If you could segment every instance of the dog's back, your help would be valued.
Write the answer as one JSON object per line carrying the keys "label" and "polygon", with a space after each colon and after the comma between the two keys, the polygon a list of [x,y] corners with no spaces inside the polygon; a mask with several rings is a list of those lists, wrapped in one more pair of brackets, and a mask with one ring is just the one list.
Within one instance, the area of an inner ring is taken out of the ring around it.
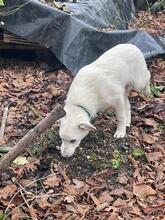
{"label": "dog's back", "polygon": [[101,94],[100,96],[108,95],[108,91],[111,92],[110,89],[115,85],[119,90],[123,89],[124,90],[128,84],[132,89],[138,90],[136,91],[140,92],[148,85],[150,78],[150,74],[147,67],[144,57],[140,50],[135,46],[131,44],[120,44],[109,50],[102,55],[95,61],[88,65],[82,68],[76,76],[72,84],[68,94],[67,101],[72,100],[72,102],[75,96],[76,100],[78,97],[83,100],[83,95],[90,93],[92,97],[92,92]]}

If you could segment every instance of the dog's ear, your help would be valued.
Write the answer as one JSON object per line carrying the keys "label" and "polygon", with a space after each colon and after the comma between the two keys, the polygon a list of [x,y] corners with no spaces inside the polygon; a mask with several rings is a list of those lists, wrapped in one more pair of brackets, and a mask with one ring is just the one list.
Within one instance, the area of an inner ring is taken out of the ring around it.
{"label": "dog's ear", "polygon": [[78,126],[82,129],[83,129],[91,131],[95,131],[96,130],[96,126],[95,128],[92,124],[85,122],[83,123],[82,123]]}

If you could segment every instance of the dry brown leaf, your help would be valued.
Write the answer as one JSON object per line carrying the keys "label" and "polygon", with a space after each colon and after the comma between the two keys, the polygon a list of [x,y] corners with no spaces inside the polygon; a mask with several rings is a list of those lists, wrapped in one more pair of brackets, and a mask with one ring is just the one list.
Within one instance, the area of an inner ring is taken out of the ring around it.
{"label": "dry brown leaf", "polygon": [[11,196],[16,192],[17,188],[14,184],[10,184],[12,185],[7,185],[7,186],[1,189],[0,190],[0,198],[6,199],[7,198]]}
{"label": "dry brown leaf", "polygon": [[38,169],[39,161],[40,160],[34,160],[36,161],[31,161],[24,165],[25,170],[34,172],[35,171]]}
{"label": "dry brown leaf", "polygon": [[134,184],[133,187],[133,191],[134,195],[135,195],[141,199],[143,199],[148,196],[156,195],[157,193],[153,188],[145,184]]}
{"label": "dry brown leaf", "polygon": [[7,122],[9,125],[13,125],[15,122],[16,121],[21,117],[21,115],[17,108],[13,107],[10,107],[10,108],[8,113]]}
{"label": "dry brown leaf", "polygon": [[54,187],[52,186],[59,186],[61,181],[61,178],[58,177],[54,175],[55,176],[50,176],[46,179],[45,179],[43,183],[44,183],[44,185],[48,187],[50,186]]}
{"label": "dry brown leaf", "polygon": [[[162,211],[163,214],[165,205],[165,203],[163,207],[147,207],[143,209],[144,213],[146,213],[147,215],[151,214],[150,215],[154,212],[157,212]],[[162,220],[162,219],[161,218],[161,220]]]}
{"label": "dry brown leaf", "polygon": [[30,205],[29,210],[30,216],[34,219],[38,219],[37,216],[37,209],[36,209],[31,206]]}
{"label": "dry brown leaf", "polygon": [[151,206],[147,207],[145,207],[146,213],[148,209],[149,211],[151,209],[152,211],[152,208],[157,208],[161,207],[164,208],[165,206],[165,202],[163,198],[161,199],[157,199],[153,202]]}
{"label": "dry brown leaf", "polygon": [[20,181],[22,186],[24,187],[31,188],[35,185],[35,182],[31,181],[33,180],[27,179],[21,179]]}
{"label": "dry brown leaf", "polygon": [[79,213],[80,213],[84,216],[86,212],[88,212],[90,208],[89,205],[86,205],[76,204],[76,207]]}
{"label": "dry brown leaf", "polygon": [[112,206],[107,206],[109,207],[105,208],[105,211],[110,212],[118,212],[120,210],[116,207]]}
{"label": "dry brown leaf", "polygon": [[141,216],[141,214],[140,210],[138,206],[132,206],[130,210],[129,209],[129,213],[139,216]]}
{"label": "dry brown leaf", "polygon": [[127,173],[123,173],[121,174],[117,177],[117,181],[122,184],[127,184],[128,182],[128,178],[126,174]]}
{"label": "dry brown leaf", "polygon": [[162,145],[158,144],[157,143],[156,148],[159,149],[165,156],[165,149],[163,145],[162,143]]}
{"label": "dry brown leaf", "polygon": [[108,220],[118,220],[118,213],[114,212],[112,212],[108,218]]}
{"label": "dry brown leaf", "polygon": [[69,184],[65,186],[64,191],[65,192],[70,195],[76,196],[80,194],[79,188],[78,190],[75,185],[71,184]]}
{"label": "dry brown leaf", "polygon": [[11,203],[9,199],[7,199],[5,200],[1,198],[0,200],[1,204],[5,207],[5,206],[11,208],[15,207],[15,205],[12,201]]}
{"label": "dry brown leaf", "polygon": [[0,92],[8,91],[7,90],[5,87],[6,87],[6,83],[0,81]]}
{"label": "dry brown leaf", "polygon": [[11,215],[11,220],[16,220],[23,219],[28,216],[27,215],[27,214],[22,211],[22,209],[18,208],[14,208],[13,210],[12,208]]}
{"label": "dry brown leaf", "polygon": [[37,204],[38,204],[40,208],[44,209],[50,207],[51,205],[48,201],[48,196],[44,194],[41,194],[41,196],[38,200],[37,198]]}
{"label": "dry brown leaf", "polygon": [[117,188],[115,189],[111,191],[110,190],[110,195],[114,195],[119,196],[123,195],[125,192],[123,188]]}
{"label": "dry brown leaf", "polygon": [[52,85],[52,84],[48,86],[48,91],[55,97],[60,95],[61,93],[61,89],[56,87],[54,86],[56,85]]}
{"label": "dry brown leaf", "polygon": [[146,154],[147,156],[148,161],[151,161],[149,162],[154,161],[159,161],[163,156],[162,152],[154,152],[152,153],[148,153]]}
{"label": "dry brown leaf", "polygon": [[100,205],[100,201],[99,200],[95,195],[91,194],[90,195],[90,196],[96,206]]}
{"label": "dry brown leaf", "polygon": [[154,119],[150,118],[146,118],[145,120],[144,118],[144,124],[150,126],[155,127],[156,125],[156,121]]}
{"label": "dry brown leaf", "polygon": [[136,97],[140,94],[139,93],[135,91],[131,91],[130,93],[130,97]]}
{"label": "dry brown leaf", "polygon": [[139,165],[139,161],[135,160],[131,155],[128,155],[127,157],[130,162],[131,162],[132,166],[136,169],[138,166]]}
{"label": "dry brown leaf", "polygon": [[100,204],[96,207],[97,212],[99,212],[103,210],[107,207],[109,206],[109,202],[105,202]]}
{"label": "dry brown leaf", "polygon": [[83,187],[84,187],[84,182],[76,179],[73,179],[73,183],[77,186],[75,187],[79,189]]}
{"label": "dry brown leaf", "polygon": [[158,97],[164,99],[165,99],[165,93],[159,93],[155,95],[157,96],[155,97]]}
{"label": "dry brown leaf", "polygon": [[65,197],[64,200],[66,203],[73,203],[74,201],[74,196],[70,195],[69,195]]}
{"label": "dry brown leaf", "polygon": [[142,138],[144,142],[148,144],[152,144],[156,142],[158,139],[158,138],[149,134],[143,133]]}
{"label": "dry brown leaf", "polygon": [[118,198],[113,202],[113,206],[117,207],[122,206],[127,207],[127,201],[120,198]]}
{"label": "dry brown leaf", "polygon": [[99,199],[100,203],[102,203],[107,202],[105,201],[112,202],[114,200],[112,196],[111,197],[108,191],[105,191],[101,193]]}
{"label": "dry brown leaf", "polygon": [[33,81],[34,81],[32,77],[31,78],[27,78],[26,82],[20,75],[19,77],[18,77],[12,81],[12,82],[14,86],[15,87],[20,89],[24,89],[29,86],[32,86]]}
{"label": "dry brown leaf", "polygon": [[72,205],[65,205],[66,210],[69,212],[78,213],[78,210]]}
{"label": "dry brown leaf", "polygon": [[0,147],[6,143],[5,140],[0,139]]}
{"label": "dry brown leaf", "polygon": [[39,160],[38,162],[38,160],[36,161],[31,161],[24,165],[23,166],[19,165],[20,166],[16,165],[14,167],[14,173],[19,177],[20,177],[26,172],[32,171],[33,172],[38,169]]}

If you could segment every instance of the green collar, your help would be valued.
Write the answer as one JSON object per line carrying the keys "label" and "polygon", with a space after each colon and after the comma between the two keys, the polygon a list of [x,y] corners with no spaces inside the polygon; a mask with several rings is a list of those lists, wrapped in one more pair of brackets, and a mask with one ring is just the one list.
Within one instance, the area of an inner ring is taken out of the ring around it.
{"label": "green collar", "polygon": [[86,112],[90,119],[92,119],[91,115],[87,109],[81,105],[77,104],[76,106],[81,108],[82,109]]}

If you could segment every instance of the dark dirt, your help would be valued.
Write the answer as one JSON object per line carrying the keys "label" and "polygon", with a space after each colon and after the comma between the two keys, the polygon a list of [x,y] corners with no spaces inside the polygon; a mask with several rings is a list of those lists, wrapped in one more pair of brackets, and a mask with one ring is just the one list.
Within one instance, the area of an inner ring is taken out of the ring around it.
{"label": "dark dirt", "polygon": [[[130,142],[129,144],[128,138],[122,139],[114,139],[112,134],[108,131],[104,130],[107,125],[115,117],[110,117],[106,114],[99,116],[96,120],[95,124],[98,129],[96,132],[92,132],[84,139],[80,145],[76,150],[75,154],[70,158],[65,158],[61,157],[60,150],[55,146],[59,146],[61,143],[58,133],[58,129],[51,129],[44,135],[38,141],[32,148],[35,148],[35,153],[32,149],[33,154],[38,154],[38,156],[41,156],[41,165],[40,169],[45,171],[50,169],[54,164],[59,163],[67,165],[67,170],[70,176],[75,177],[79,177],[80,179],[84,179],[91,176],[94,172],[98,172],[105,169],[110,169],[112,173],[120,173],[125,172],[130,175],[133,169],[132,165],[128,159],[127,156],[132,153],[132,149],[139,146],[134,145]],[[121,158],[119,166],[116,170],[112,168],[112,161],[114,158],[115,151]],[[105,122],[103,126],[100,124],[100,120],[103,120],[103,117]],[[111,179],[111,183],[115,183],[115,179]],[[113,128],[112,131],[116,129]]]}

